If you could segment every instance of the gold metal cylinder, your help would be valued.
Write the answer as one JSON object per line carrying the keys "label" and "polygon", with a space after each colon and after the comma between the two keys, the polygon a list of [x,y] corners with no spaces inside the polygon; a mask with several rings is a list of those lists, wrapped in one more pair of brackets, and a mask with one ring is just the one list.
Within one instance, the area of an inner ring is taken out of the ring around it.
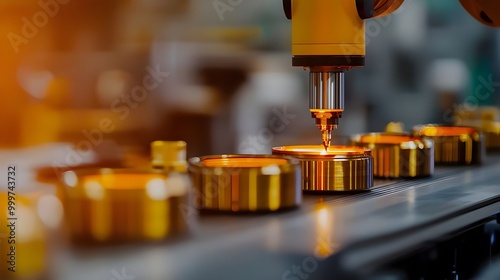
{"label": "gold metal cylinder", "polygon": [[371,155],[371,151],[367,148],[350,146],[330,146],[327,152],[323,146],[315,145],[302,145],[298,146],[288,146],[276,147],[272,149],[274,155],[291,156],[300,160],[302,169],[302,189],[305,191],[362,191],[369,190],[373,185],[373,159]]}
{"label": "gold metal cylinder", "polygon": [[300,206],[302,196],[300,188],[300,172],[298,160],[276,156],[258,155],[221,155],[219,156],[209,156],[190,158],[188,169],[192,179],[195,191],[196,205],[200,210],[210,210],[234,212],[250,212],[273,211]]}
{"label": "gold metal cylinder", "polygon": [[423,177],[432,175],[434,168],[434,145],[431,139],[423,137],[413,137],[407,134],[397,133],[369,133],[371,134],[354,135],[351,140],[353,145],[366,147],[372,150],[372,155],[374,159],[374,176],[379,177],[391,178],[404,177]]}
{"label": "gold metal cylinder", "polygon": [[149,170],[107,169],[91,169],[87,170],[69,171],[64,173],[62,182],[65,192],[63,201],[69,234],[72,241],[76,243],[120,243],[147,240],[160,240],[187,232],[189,220],[197,217],[187,215],[182,210],[190,208],[189,192],[190,188],[189,181],[185,177]]}
{"label": "gold metal cylinder", "polygon": [[423,136],[431,138],[434,142],[434,159],[436,164],[464,165],[477,164],[481,163],[483,157],[485,152],[483,135],[478,129],[471,127],[451,126],[429,125],[414,126],[413,133],[416,136]]}

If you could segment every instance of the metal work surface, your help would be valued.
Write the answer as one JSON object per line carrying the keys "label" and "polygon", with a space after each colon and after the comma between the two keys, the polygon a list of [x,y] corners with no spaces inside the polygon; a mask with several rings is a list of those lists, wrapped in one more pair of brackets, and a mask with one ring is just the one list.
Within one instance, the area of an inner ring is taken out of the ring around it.
{"label": "metal work surface", "polygon": [[113,279],[114,272],[124,270],[135,279],[215,279],[219,280],[274,279],[301,279],[294,272],[299,266],[302,276],[307,275],[309,279],[321,279],[325,275],[338,273],[335,269],[354,271],[379,265],[416,247],[421,243],[458,230],[482,219],[500,212],[500,156],[488,156],[483,166],[461,167],[437,167],[434,177],[414,180],[377,180],[373,191],[353,194],[325,195],[306,195],[300,209],[268,215],[201,215],[192,235],[184,239],[173,242],[100,249],[85,249],[62,250],[55,255],[52,279],[62,280]]}

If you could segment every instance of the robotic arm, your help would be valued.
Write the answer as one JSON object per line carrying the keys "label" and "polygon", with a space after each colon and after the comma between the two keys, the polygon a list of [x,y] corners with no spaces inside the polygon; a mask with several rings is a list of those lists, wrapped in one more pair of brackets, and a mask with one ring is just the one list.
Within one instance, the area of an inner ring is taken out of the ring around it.
{"label": "robotic arm", "polygon": [[[292,65],[309,70],[309,106],[311,114],[322,133],[322,140],[326,151],[330,145],[332,131],[337,128],[339,119],[344,111],[344,72],[354,67],[363,67],[365,63],[365,39],[364,20],[384,16],[390,14],[400,7],[404,0],[283,0],[285,14],[292,22]],[[494,27],[500,26],[500,2],[493,0],[460,0],[463,7],[477,20],[487,25]]]}
{"label": "robotic arm", "polygon": [[498,1],[490,0],[459,0],[465,10],[477,20],[482,23],[491,27],[500,27],[500,4]]}

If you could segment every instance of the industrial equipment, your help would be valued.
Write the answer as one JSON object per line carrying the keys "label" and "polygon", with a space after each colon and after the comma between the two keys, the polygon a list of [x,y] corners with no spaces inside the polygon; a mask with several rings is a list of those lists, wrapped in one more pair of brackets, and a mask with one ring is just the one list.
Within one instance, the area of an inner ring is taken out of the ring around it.
{"label": "industrial equipment", "polygon": [[[326,151],[330,145],[332,131],[337,128],[340,119],[344,110],[344,73],[354,67],[363,67],[365,63],[365,29],[364,20],[388,15],[392,13],[402,5],[405,0],[283,0],[286,17],[292,21],[292,65],[309,70],[309,107],[311,114],[322,133],[322,140]],[[460,0],[463,7],[474,17],[481,22],[490,26],[496,27],[500,26],[500,3],[483,0]]]}

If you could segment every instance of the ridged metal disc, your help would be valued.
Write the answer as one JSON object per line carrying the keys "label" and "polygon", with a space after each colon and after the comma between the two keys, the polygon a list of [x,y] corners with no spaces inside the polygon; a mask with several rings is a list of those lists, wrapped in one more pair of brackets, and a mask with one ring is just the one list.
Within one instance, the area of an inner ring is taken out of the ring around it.
{"label": "ridged metal disc", "polygon": [[276,147],[272,149],[274,155],[291,156],[300,160],[302,169],[302,189],[306,191],[365,191],[370,189],[373,185],[373,160],[370,150],[364,147],[344,146],[331,146],[326,152],[323,146],[315,145],[303,145],[299,146],[288,146]]}
{"label": "ridged metal disc", "polygon": [[197,209],[232,212],[270,212],[293,207],[300,205],[302,197],[300,186],[300,172],[299,163],[296,159],[267,155],[220,155],[190,158],[188,168],[194,185],[196,205]]}
{"label": "ridged metal disc", "polygon": [[435,147],[434,152],[434,159],[436,164],[464,165],[477,164],[481,163],[485,153],[483,134],[477,129],[472,127],[452,126],[429,125],[415,126],[412,133],[416,136],[423,136],[431,138],[434,142]]}
{"label": "ridged metal disc", "polygon": [[353,145],[366,147],[372,150],[372,155],[374,159],[374,176],[387,178],[410,177],[408,178],[431,176],[434,170],[434,146],[433,142],[430,138],[420,137],[413,137],[407,134],[395,133],[371,133],[367,134],[356,135],[352,137],[351,141]]}
{"label": "ridged metal disc", "polygon": [[82,169],[75,171],[68,171],[62,174],[61,188],[63,188],[62,197],[70,237],[72,241],[79,244],[124,243],[147,240],[151,241],[162,240],[168,237],[186,234],[189,228],[189,223],[196,220],[196,215],[188,217],[183,211],[192,208],[190,197],[190,183],[187,174],[173,173],[167,174],[153,170],[119,169]]}

